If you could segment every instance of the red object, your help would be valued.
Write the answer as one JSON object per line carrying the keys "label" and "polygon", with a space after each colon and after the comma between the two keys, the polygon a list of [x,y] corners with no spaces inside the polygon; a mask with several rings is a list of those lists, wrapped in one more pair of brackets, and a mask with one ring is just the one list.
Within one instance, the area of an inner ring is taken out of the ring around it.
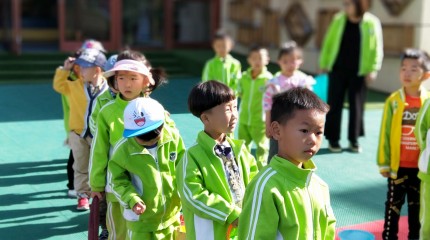
{"label": "red object", "polygon": [[98,240],[99,220],[99,199],[98,197],[94,197],[90,206],[90,211],[88,229],[88,240]]}

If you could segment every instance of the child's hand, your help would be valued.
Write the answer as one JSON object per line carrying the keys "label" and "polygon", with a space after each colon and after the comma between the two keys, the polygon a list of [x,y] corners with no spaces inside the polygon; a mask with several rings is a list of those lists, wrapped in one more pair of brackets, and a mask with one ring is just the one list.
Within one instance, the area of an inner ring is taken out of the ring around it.
{"label": "child's hand", "polygon": [[135,204],[133,208],[134,209],[132,209],[135,214],[140,215],[146,210],[146,206],[143,202],[139,202]]}
{"label": "child's hand", "polygon": [[90,198],[93,198],[98,197],[100,201],[103,197],[104,196],[104,192],[91,192],[91,194]]}
{"label": "child's hand", "polygon": [[390,173],[388,172],[382,172],[381,175],[385,178],[389,178],[390,177]]}
{"label": "child's hand", "polygon": [[232,227],[237,228],[238,227],[239,219],[238,217],[236,220],[235,220],[231,223]]}
{"label": "child's hand", "polygon": [[64,64],[63,69],[66,70],[70,71],[72,68],[75,60],[76,59],[72,57],[68,57],[64,62]]}

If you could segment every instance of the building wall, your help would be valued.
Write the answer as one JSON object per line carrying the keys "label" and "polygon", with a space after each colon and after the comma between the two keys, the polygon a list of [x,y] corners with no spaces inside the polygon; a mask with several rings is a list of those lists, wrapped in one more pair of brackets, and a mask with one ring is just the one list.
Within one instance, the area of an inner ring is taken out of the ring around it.
{"label": "building wall", "polygon": [[[283,42],[290,40],[283,18],[287,10],[292,3],[297,2],[301,3],[304,10],[312,25],[314,32],[312,36],[304,47],[304,63],[302,69],[314,73],[318,72],[318,66],[319,50],[316,44],[316,28],[318,24],[318,13],[320,9],[329,8],[333,8],[342,9],[342,0],[302,0],[298,1],[290,0],[267,0],[269,8],[280,13],[279,40],[278,46]],[[413,0],[407,5],[399,16],[392,16],[384,6],[381,0],[373,0],[370,12],[378,16],[382,24],[411,25],[414,32],[412,38],[412,46],[404,46],[409,47],[420,48],[430,52],[430,42],[428,39],[430,36],[430,14],[425,14],[425,9],[430,9],[430,1],[426,0]],[[376,81],[371,84],[370,88],[386,92],[391,92],[399,88],[400,84],[398,75],[400,62],[399,58],[400,51],[395,52],[386,52],[381,70]],[[221,23],[222,28],[234,37],[237,37],[237,31],[242,26],[235,21],[231,21],[229,17],[229,8],[231,0],[222,0]],[[249,47],[237,43],[234,50],[239,53],[246,54]],[[270,50],[271,60],[276,62],[277,49],[273,47]],[[258,9],[251,14],[258,19]],[[430,89],[430,81],[425,81],[425,86]],[[254,0],[244,0],[248,2]],[[401,32],[398,37],[402,37]],[[385,39],[385,41],[390,41],[390,39]]]}

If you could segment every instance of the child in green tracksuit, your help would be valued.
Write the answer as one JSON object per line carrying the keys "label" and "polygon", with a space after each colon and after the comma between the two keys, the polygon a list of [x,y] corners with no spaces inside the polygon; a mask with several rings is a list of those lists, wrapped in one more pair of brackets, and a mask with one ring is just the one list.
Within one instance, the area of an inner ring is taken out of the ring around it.
{"label": "child in green tracksuit", "polygon": [[[407,198],[408,220],[408,224],[409,228],[408,239],[418,239],[420,235],[420,220],[419,216],[420,202],[420,180],[417,175],[419,171],[418,164],[420,152],[420,148],[416,136],[425,136],[428,128],[425,123],[419,125],[417,116],[424,102],[430,97],[430,93],[422,86],[423,81],[429,77],[429,68],[427,56],[423,51],[416,49],[408,49],[401,55],[401,63],[399,75],[402,88],[392,93],[386,100],[381,125],[377,161],[381,175],[387,179],[387,196],[385,204],[385,214],[384,229],[382,233],[382,239],[398,239],[399,223],[401,209]],[[414,135],[415,125],[421,130],[426,129],[422,132]],[[422,143],[426,139],[421,139]]]}
{"label": "child in green tracksuit", "polygon": [[315,175],[316,165],[310,160],[320,148],[323,137],[325,117],[329,107],[310,90],[303,88],[293,88],[274,97],[271,113],[271,126],[272,136],[279,142],[278,154],[274,156],[269,164],[261,170],[248,186],[245,195],[242,212],[239,223],[239,239],[243,240],[264,239],[294,239],[335,240],[335,218],[330,203],[329,190],[327,184]]}
{"label": "child in green tracksuit", "polygon": [[174,239],[174,230],[179,224],[179,218],[181,206],[176,186],[176,177],[175,172],[177,160],[181,158],[185,151],[184,143],[177,130],[165,124],[165,114],[164,109],[158,101],[145,97],[135,99],[128,104],[124,111],[124,138],[113,149],[112,157],[108,165],[108,175],[110,179],[110,186],[124,209],[123,216],[127,222],[127,235],[125,239],[153,240],[157,239],[164,240]]}
{"label": "child in green tracksuit", "polygon": [[234,58],[229,54],[233,47],[233,41],[229,35],[223,34],[216,34],[214,38],[212,43],[212,47],[215,52],[215,57],[207,61],[204,67],[202,78],[202,81],[215,80],[219,81],[225,84],[231,88],[236,92],[237,88],[237,83],[241,76],[241,65],[239,61]]}
{"label": "child in green tracksuit", "polygon": [[186,229],[186,235],[188,240],[226,239],[231,232],[230,237],[234,238],[242,206],[243,195],[246,187],[258,170],[254,157],[250,154],[243,141],[229,138],[228,134],[233,132],[237,122],[237,105],[234,92],[227,85],[212,80],[197,85],[191,90],[188,100],[189,109],[193,115],[200,118],[204,125],[204,130],[198,134],[196,144],[189,148],[184,157],[179,163],[176,174],[179,194],[181,198]]}
{"label": "child in green tracksuit", "polygon": [[125,51],[119,54],[118,59],[113,68],[103,74],[108,78],[114,77],[117,86],[120,93],[116,95],[115,99],[104,105],[97,114],[96,119],[94,138],[92,144],[89,170],[90,176],[90,185],[92,192],[91,198],[96,196],[102,200],[106,195],[107,205],[107,227],[109,234],[109,239],[124,239],[126,234],[126,223],[122,216],[120,205],[117,200],[113,195],[109,185],[109,180],[107,177],[107,167],[113,148],[122,138],[123,131],[124,127],[123,122],[123,112],[129,101],[133,100],[140,96],[144,96],[146,92],[155,90],[164,81],[164,77],[158,75],[145,65],[146,59],[141,53],[133,51]]}
{"label": "child in green tracksuit", "polygon": [[267,49],[262,47],[253,47],[250,52],[247,59],[250,67],[246,72],[243,72],[242,77],[239,81],[238,86],[239,97],[241,98],[241,103],[239,113],[239,117],[238,138],[244,140],[249,150],[251,150],[251,144],[253,140],[257,146],[256,153],[256,158],[259,169],[266,165],[269,148],[269,140],[266,136],[265,131],[265,127],[263,105],[262,105],[266,82],[274,76],[265,68],[269,62],[269,58]]}
{"label": "child in green tracksuit", "polygon": [[[429,152],[430,148],[430,113],[429,109],[430,103],[430,99],[427,99],[423,104],[419,112],[417,117],[414,131],[416,139],[421,151],[418,162],[418,177],[421,181],[420,192],[420,213],[419,213],[421,228],[419,234],[421,240],[430,240],[430,209],[429,205],[430,201],[430,154]],[[426,53],[427,62],[425,65],[425,74],[424,78],[427,79],[430,77],[430,70],[429,57]]]}

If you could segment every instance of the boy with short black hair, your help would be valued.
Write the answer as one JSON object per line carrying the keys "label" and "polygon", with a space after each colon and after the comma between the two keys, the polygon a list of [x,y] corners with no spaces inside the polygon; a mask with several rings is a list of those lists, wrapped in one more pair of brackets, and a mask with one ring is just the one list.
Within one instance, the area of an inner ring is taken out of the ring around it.
{"label": "boy with short black hair", "polygon": [[271,127],[272,135],[277,141],[279,145],[278,152],[267,166],[260,171],[258,175],[254,178],[246,190],[239,228],[239,239],[251,240],[256,239],[335,239],[335,218],[330,203],[329,190],[327,184],[314,174],[316,167],[310,159],[315,155],[320,148],[323,137],[325,117],[330,107],[309,90],[304,88],[293,88],[274,97],[271,113]]}
{"label": "boy with short black hair", "polygon": [[202,77],[202,81],[216,80],[225,84],[231,88],[236,92],[237,88],[237,83],[241,76],[241,66],[240,62],[229,54],[233,47],[234,43],[233,39],[228,35],[223,33],[219,33],[214,36],[212,43],[212,47],[215,53],[215,57],[207,61],[204,67]]}
{"label": "boy with short black hair", "polygon": [[179,225],[180,201],[176,185],[176,176],[175,171],[178,159],[181,159],[185,151],[185,146],[177,129],[165,124],[165,111],[160,103],[148,97],[139,97],[129,102],[124,111],[124,124],[123,139],[116,144],[113,150],[112,157],[108,163],[108,174],[110,186],[123,208],[123,216],[126,221],[127,229],[126,239],[134,240],[139,239],[174,240],[174,229]]}
{"label": "boy with short black hair", "polygon": [[243,197],[246,187],[257,171],[257,165],[255,160],[241,140],[230,139],[228,135],[233,132],[237,122],[237,106],[235,94],[229,87],[222,83],[212,80],[197,85],[191,90],[188,100],[189,111],[204,123],[204,130],[198,134],[196,144],[189,148],[184,157],[179,163],[176,174],[177,174],[178,191],[181,197],[186,228],[187,239],[193,240],[220,239],[229,239],[227,235],[232,230],[230,236],[234,238],[237,225],[241,210]]}
{"label": "boy with short black hair", "polygon": [[[381,175],[388,179],[388,186],[387,197],[385,205],[385,215],[384,230],[382,234],[382,239],[397,239],[400,211],[407,195],[409,231],[408,239],[419,239],[420,223],[419,215],[420,203],[420,181],[417,176],[419,171],[418,166],[418,162],[420,151],[420,147],[417,142],[424,142],[426,133],[429,125],[426,126],[426,121],[421,122],[417,116],[424,101],[430,97],[430,93],[422,86],[422,82],[430,76],[429,71],[429,60],[426,53],[417,49],[407,49],[402,55],[399,75],[402,88],[391,94],[387,99],[385,103],[380,133],[377,161]],[[415,125],[419,130],[415,130],[418,135],[414,135]]]}

